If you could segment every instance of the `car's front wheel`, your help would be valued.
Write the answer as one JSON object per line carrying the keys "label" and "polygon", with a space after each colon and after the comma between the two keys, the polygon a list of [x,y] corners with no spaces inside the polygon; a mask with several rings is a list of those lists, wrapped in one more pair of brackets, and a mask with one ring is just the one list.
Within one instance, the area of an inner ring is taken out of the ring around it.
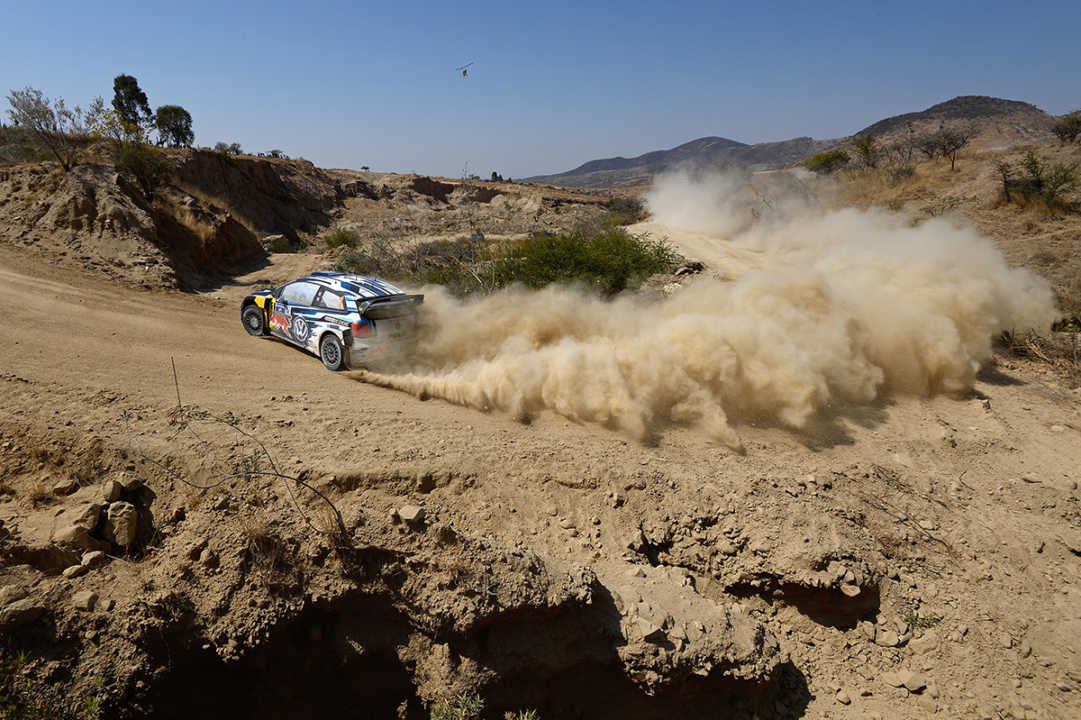
{"label": "car's front wheel", "polygon": [[321,359],[326,368],[332,371],[337,371],[343,369],[345,364],[344,351],[341,341],[332,333],[328,333],[321,339],[319,347]]}
{"label": "car's front wheel", "polygon": [[263,310],[254,304],[248,304],[242,311],[242,323],[246,331],[253,336],[262,336],[267,334]]}

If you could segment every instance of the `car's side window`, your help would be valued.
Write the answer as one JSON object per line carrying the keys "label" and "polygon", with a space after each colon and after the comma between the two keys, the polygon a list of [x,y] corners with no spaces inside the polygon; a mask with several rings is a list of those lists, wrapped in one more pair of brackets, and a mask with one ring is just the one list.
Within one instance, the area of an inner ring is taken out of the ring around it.
{"label": "car's side window", "polygon": [[307,306],[312,306],[319,286],[312,283],[302,282],[296,282],[286,286],[282,292],[281,299],[286,302],[291,304]]}
{"label": "car's side window", "polygon": [[347,309],[346,298],[342,295],[328,289],[324,289],[320,295],[316,300],[316,306],[337,310],[343,310]]}

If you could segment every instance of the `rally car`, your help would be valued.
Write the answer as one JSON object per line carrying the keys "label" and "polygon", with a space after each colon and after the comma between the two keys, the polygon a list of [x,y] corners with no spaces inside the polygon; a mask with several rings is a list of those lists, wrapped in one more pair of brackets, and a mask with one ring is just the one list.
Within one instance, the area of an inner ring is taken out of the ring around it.
{"label": "rally car", "polygon": [[407,347],[415,339],[418,309],[425,296],[407,294],[395,286],[370,277],[336,272],[316,272],[280,286],[248,295],[241,304],[241,320],[245,329],[250,335],[278,337],[319,356],[328,369],[334,371],[361,367],[376,358]]}

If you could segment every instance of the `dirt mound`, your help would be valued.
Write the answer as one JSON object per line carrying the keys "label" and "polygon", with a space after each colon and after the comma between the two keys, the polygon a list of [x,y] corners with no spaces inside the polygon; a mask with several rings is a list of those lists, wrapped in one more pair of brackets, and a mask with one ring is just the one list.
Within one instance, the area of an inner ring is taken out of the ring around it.
{"label": "dirt mound", "polygon": [[111,165],[85,164],[65,173],[51,163],[10,166],[0,170],[0,241],[45,251],[60,262],[94,268],[114,278],[151,287],[197,288],[263,255],[262,236],[280,234],[295,247],[300,236],[332,221],[331,214],[340,207],[345,196],[338,182],[307,162],[236,158],[205,151],[171,151],[174,169],[168,180],[148,198]]}

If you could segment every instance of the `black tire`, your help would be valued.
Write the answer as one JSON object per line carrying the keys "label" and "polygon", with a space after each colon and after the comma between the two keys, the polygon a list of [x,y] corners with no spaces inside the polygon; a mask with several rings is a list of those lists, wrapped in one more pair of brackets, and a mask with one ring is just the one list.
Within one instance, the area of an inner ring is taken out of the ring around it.
{"label": "black tire", "polygon": [[339,339],[332,333],[327,333],[321,338],[319,346],[319,355],[325,367],[329,370],[334,371],[338,371],[343,369],[345,365],[345,358],[343,345]]}
{"label": "black tire", "polygon": [[250,335],[257,336],[265,336],[267,333],[265,319],[263,310],[254,304],[248,304],[242,310],[242,323],[245,329]]}

